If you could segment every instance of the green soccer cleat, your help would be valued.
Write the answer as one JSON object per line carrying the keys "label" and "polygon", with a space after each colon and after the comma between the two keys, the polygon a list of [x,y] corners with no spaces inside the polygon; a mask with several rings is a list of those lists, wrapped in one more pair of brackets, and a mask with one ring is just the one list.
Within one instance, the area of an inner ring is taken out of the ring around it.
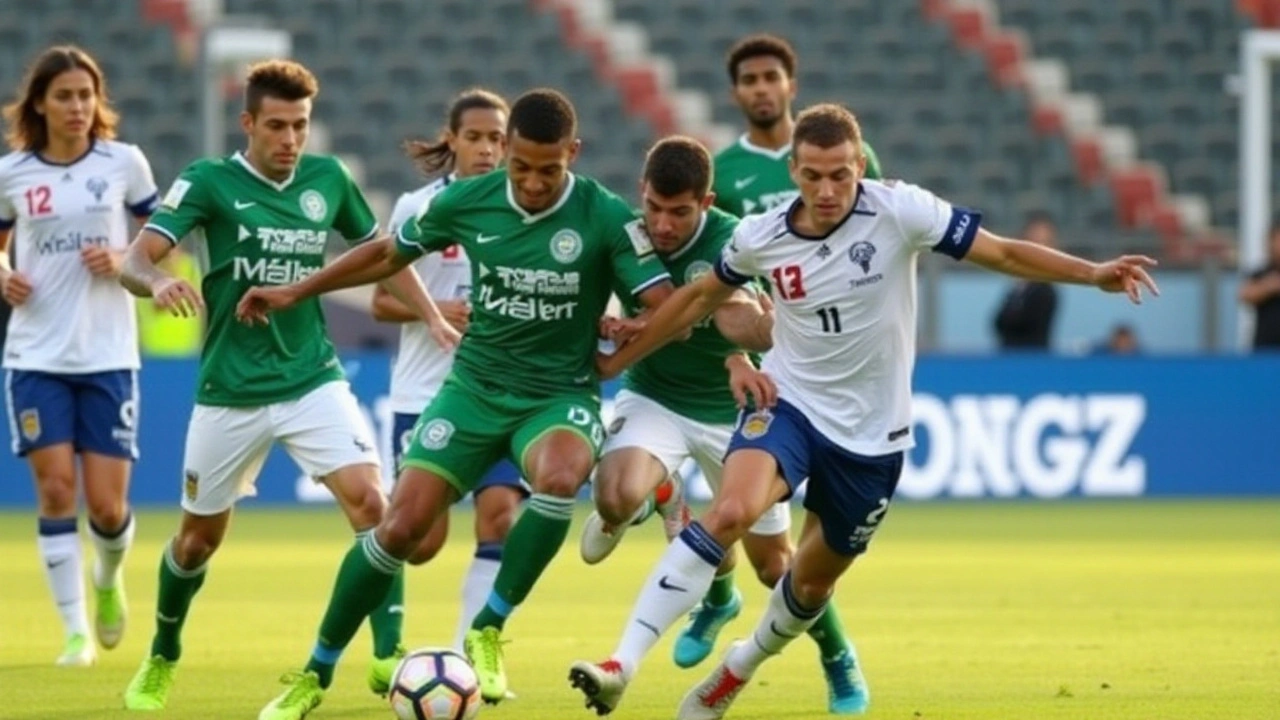
{"label": "green soccer cleat", "polygon": [[384,658],[374,657],[371,663],[367,679],[370,690],[380,696],[385,696],[389,691],[392,679],[400,661],[407,654],[404,646],[397,646],[391,655]]}
{"label": "green soccer cleat", "polygon": [[115,586],[111,588],[95,588],[96,600],[95,632],[99,643],[104,649],[113,649],[120,643],[125,629],[127,618],[127,604],[121,579],[117,578]]}
{"label": "green soccer cleat", "polygon": [[75,633],[67,637],[64,647],[55,664],[60,667],[90,667],[96,662],[96,650],[85,634]]}
{"label": "green soccer cleat", "polygon": [[742,596],[735,587],[731,600],[723,606],[711,605],[704,600],[691,614],[691,622],[679,635],[673,649],[673,659],[676,665],[682,668],[691,668],[700,663],[710,655],[714,647],[716,639],[723,627],[739,615],[742,607]]}
{"label": "green soccer cleat", "polygon": [[167,660],[161,656],[157,655],[144,660],[140,668],[129,684],[124,693],[124,706],[130,710],[160,710],[165,708],[168,694],[173,684],[176,667],[176,662]]}
{"label": "green soccer cleat", "polygon": [[476,673],[479,681],[482,700],[488,704],[497,704],[507,697],[507,681],[503,661],[503,641],[499,630],[494,627],[487,627],[480,630],[471,629],[467,632],[464,642],[464,650]]}
{"label": "green soccer cleat", "polygon": [[320,685],[319,676],[313,671],[297,671],[287,673],[281,677],[280,682],[288,688],[264,707],[258,715],[258,720],[302,720],[314,709],[320,705],[323,699],[324,691]]}

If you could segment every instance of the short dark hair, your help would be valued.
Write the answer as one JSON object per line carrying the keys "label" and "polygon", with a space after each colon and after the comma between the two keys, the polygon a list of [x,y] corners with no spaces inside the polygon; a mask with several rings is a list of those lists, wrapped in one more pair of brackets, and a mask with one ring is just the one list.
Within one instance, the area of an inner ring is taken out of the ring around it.
{"label": "short dark hair", "polygon": [[[422,140],[410,140],[405,143],[404,148],[409,157],[416,161],[425,174],[431,176],[452,169],[456,163],[456,158],[442,132],[440,137],[434,142]],[[507,103],[500,95],[483,88],[472,88],[462,92],[453,99],[448,112],[448,131],[456,135],[460,130],[464,114],[472,109],[492,110],[507,114],[509,110]]]}
{"label": "short dark hair", "polygon": [[18,98],[3,108],[3,115],[8,125],[6,139],[12,150],[38,152],[47,146],[49,139],[46,117],[36,111],[36,105],[44,99],[52,82],[62,73],[78,69],[87,72],[92,79],[96,98],[95,111],[89,133],[93,139],[111,139],[115,137],[119,117],[108,101],[105,76],[91,55],[77,46],[63,45],[49,48],[41,53],[31,64],[22,83]]}
{"label": "short dark hair", "polygon": [[549,144],[558,143],[576,136],[576,115],[573,105],[566,96],[557,90],[546,88],[541,88],[528,91],[521,95],[512,106],[508,122],[508,136],[518,134],[521,138],[540,144]]}
{"label": "short dark hair", "polygon": [[852,142],[859,153],[861,153],[862,136],[858,121],[851,111],[840,105],[832,103],[822,103],[805,109],[797,117],[793,133],[793,147],[797,147],[801,144],[809,144],[824,149],[834,147],[845,142]]}
{"label": "short dark hair", "polygon": [[316,78],[304,65],[291,60],[275,59],[252,64],[248,71],[244,92],[245,110],[254,115],[260,110],[263,98],[272,97],[286,101],[295,101],[315,97],[320,89]]}
{"label": "short dark hair", "polygon": [[732,83],[736,85],[738,78],[738,67],[744,60],[765,56],[775,57],[781,62],[789,78],[794,78],[798,65],[798,58],[792,46],[787,40],[773,34],[754,34],[743,38],[732,46],[727,55],[727,70]]}
{"label": "short dark hair", "polygon": [[696,139],[684,136],[669,136],[659,141],[648,151],[643,172],[643,180],[659,195],[670,198],[691,191],[696,199],[701,200],[709,192],[712,180],[712,164],[710,154],[706,147]]}

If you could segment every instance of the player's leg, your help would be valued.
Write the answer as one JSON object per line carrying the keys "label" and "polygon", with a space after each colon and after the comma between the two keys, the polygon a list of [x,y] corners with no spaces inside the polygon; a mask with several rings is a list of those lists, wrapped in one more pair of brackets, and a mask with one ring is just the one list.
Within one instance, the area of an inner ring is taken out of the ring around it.
{"label": "player's leg", "polygon": [[96,555],[92,573],[96,601],[95,630],[100,644],[107,649],[115,648],[121,640],[127,619],[127,605],[121,569],[135,536],[135,521],[127,498],[132,465],[137,456],[136,431],[138,408],[136,371],[122,370],[89,374],[77,378],[76,448],[80,451],[82,476],[91,537]]}
{"label": "player's leg", "polygon": [[498,702],[506,696],[507,682],[503,666],[501,632],[507,618],[526,598],[547,566],[562,546],[572,519],[575,497],[595,463],[604,435],[597,406],[592,397],[534,405],[522,413],[524,420],[512,436],[512,454],[519,459],[533,490],[529,502],[511,530],[493,589],[483,609],[474,619],[464,642],[465,649],[479,676],[482,696],[488,703]]}
{"label": "player's leg", "polygon": [[77,523],[76,468],[74,449],[74,394],[70,385],[58,376],[34,371],[10,370],[6,372],[6,397],[13,448],[16,455],[26,458],[34,480],[38,511],[38,547],[54,602],[64,627],[64,648],[56,663],[61,666],[85,666],[94,663],[96,653],[89,634],[84,591],[82,552]]}
{"label": "player's leg", "polygon": [[474,530],[476,542],[475,553],[463,579],[461,611],[452,647],[462,652],[466,634],[474,618],[481,612],[493,588],[502,560],[506,540],[516,520],[521,502],[531,495],[531,488],[523,481],[517,468],[509,460],[503,460],[496,465],[481,479],[473,493],[475,512]]}

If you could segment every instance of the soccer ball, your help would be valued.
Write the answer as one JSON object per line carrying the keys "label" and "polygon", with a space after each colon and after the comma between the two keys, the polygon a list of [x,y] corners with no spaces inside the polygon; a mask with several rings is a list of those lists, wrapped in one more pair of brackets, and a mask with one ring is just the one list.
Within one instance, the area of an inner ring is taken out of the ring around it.
{"label": "soccer ball", "polygon": [[398,720],[473,720],[479,712],[481,700],[477,676],[466,658],[452,650],[443,648],[422,648],[409,653],[399,663],[394,673],[388,698]]}

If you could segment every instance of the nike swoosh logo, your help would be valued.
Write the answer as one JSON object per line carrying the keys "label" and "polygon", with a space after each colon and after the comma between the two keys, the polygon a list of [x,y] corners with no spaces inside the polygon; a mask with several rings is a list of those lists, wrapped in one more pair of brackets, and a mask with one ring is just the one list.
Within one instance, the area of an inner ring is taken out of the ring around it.
{"label": "nike swoosh logo", "polygon": [[404,609],[403,605],[392,605],[387,608],[387,614],[404,614]]}
{"label": "nike swoosh logo", "polygon": [[793,638],[798,637],[798,634],[792,634],[786,633],[780,630],[776,624],[776,621],[770,621],[770,631],[776,635],[783,638]]}
{"label": "nike swoosh logo", "polygon": [[176,624],[180,620],[175,617],[170,617],[166,616],[161,613],[157,612],[156,616],[159,621],[169,624]]}
{"label": "nike swoosh logo", "polygon": [[734,186],[736,190],[741,190],[754,183],[758,176],[750,176],[750,177],[739,179],[734,181]]}
{"label": "nike swoosh logo", "polygon": [[657,627],[649,623],[642,620],[637,620],[636,622],[646,629],[652,632],[656,637],[661,637],[661,633]]}
{"label": "nike swoosh logo", "polygon": [[477,244],[484,244],[500,239],[500,236],[496,235],[491,236],[487,236],[482,233],[477,233],[476,240]]}
{"label": "nike swoosh logo", "polygon": [[660,579],[658,584],[661,589],[682,592],[687,592],[687,588],[682,587],[669,583],[668,576],[664,575]]}
{"label": "nike swoosh logo", "polygon": [[253,206],[257,204],[256,202],[244,202],[237,200],[233,202],[235,210],[240,210],[248,208]]}
{"label": "nike swoosh logo", "polygon": [[55,562],[47,562],[46,567],[50,570],[55,569],[67,563],[69,559],[63,559]]}

